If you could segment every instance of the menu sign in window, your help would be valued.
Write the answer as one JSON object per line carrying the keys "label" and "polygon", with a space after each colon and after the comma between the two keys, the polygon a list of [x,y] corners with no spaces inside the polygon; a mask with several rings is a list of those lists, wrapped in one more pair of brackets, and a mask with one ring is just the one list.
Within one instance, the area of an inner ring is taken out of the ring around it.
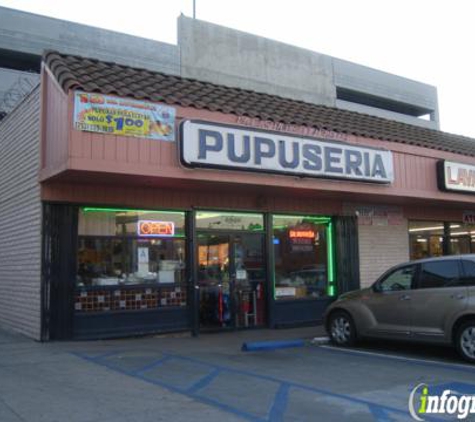
{"label": "menu sign in window", "polygon": [[319,233],[311,228],[303,227],[299,227],[295,228],[288,229],[288,235],[290,244],[290,248],[291,252],[312,252],[315,246],[315,242],[319,240]]}
{"label": "menu sign in window", "polygon": [[475,165],[453,162],[444,160],[438,162],[437,165],[438,181],[439,189],[447,191],[452,191],[464,193],[475,193]]}

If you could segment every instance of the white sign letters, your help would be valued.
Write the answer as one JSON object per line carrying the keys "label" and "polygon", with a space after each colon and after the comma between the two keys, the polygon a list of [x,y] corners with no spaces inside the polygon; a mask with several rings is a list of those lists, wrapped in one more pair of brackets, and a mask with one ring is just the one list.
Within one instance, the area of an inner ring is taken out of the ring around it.
{"label": "white sign letters", "polygon": [[202,167],[285,174],[303,177],[315,177],[352,180],[388,184],[394,180],[392,155],[390,151],[368,147],[363,147],[339,142],[308,138],[242,127],[187,120],[181,124],[181,160],[184,165],[190,167]]}

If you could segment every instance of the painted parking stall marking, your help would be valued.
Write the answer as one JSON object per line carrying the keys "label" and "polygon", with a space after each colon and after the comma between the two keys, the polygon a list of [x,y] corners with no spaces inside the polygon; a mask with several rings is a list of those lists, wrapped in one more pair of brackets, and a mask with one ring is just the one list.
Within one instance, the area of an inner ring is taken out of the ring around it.
{"label": "painted parking stall marking", "polygon": [[[304,401],[315,407],[315,415],[324,409],[343,409],[351,415],[368,415],[370,419],[364,420],[387,421],[409,420],[409,412],[407,406],[397,407],[391,401],[385,402],[385,396],[375,391],[373,395],[341,393],[276,376],[272,376],[249,370],[238,369],[228,365],[217,364],[170,352],[160,351],[140,357],[140,351],[121,350],[116,353],[111,352],[101,355],[82,353],[75,353],[75,355],[90,362],[186,396],[246,420],[253,421],[268,421],[301,420],[294,413],[296,404]],[[310,346],[299,350],[308,357],[312,357],[316,352],[326,350],[321,347]],[[399,393],[403,404],[407,405],[410,390],[409,386]],[[423,420],[431,421],[444,420],[428,413]],[[366,353],[359,355],[369,362],[375,357]],[[289,355],[281,355],[282,359],[289,356],[296,358],[295,353],[288,351]],[[408,359],[399,361],[401,365],[412,363]],[[475,388],[475,385],[464,384],[461,388]],[[270,351],[268,356],[277,357],[275,351]],[[436,368],[435,363],[426,363]],[[247,352],[244,356],[253,356]]]}

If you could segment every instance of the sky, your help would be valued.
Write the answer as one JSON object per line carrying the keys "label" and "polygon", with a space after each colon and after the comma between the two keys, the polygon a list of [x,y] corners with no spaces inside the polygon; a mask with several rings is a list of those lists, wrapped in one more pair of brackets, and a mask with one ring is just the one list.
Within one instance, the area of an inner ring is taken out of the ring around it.
{"label": "sky", "polygon": [[[258,35],[343,59],[432,85],[437,86],[441,129],[448,132],[475,138],[475,47],[475,2],[470,0],[212,0],[196,0],[196,18]],[[192,17],[194,0],[136,0],[132,2],[112,0],[0,0],[0,6],[3,6],[176,44],[176,19],[181,13]]]}

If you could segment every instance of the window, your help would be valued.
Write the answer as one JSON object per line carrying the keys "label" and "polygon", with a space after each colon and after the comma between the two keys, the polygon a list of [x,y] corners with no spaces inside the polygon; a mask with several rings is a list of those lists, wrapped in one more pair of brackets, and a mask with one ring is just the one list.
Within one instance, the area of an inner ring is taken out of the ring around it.
{"label": "window", "polygon": [[410,221],[409,224],[410,246],[410,256],[411,260],[419,259],[428,257],[443,256],[444,229],[444,222],[424,221]]}
{"label": "window", "polygon": [[297,216],[273,216],[274,271],[275,275],[275,299],[295,299],[316,298],[326,296],[332,287],[333,277],[331,227],[331,219],[327,217]]}
{"label": "window", "polygon": [[471,286],[475,286],[475,261],[463,260],[462,261],[464,275],[462,281],[463,281],[463,285]]}
{"label": "window", "polygon": [[470,237],[464,236],[451,237],[450,240],[450,255],[470,254],[471,252],[471,241]]}
{"label": "window", "polygon": [[409,222],[410,256],[411,260],[437,256],[466,254],[475,253],[475,225],[465,224],[458,222],[411,221]]}
{"label": "window", "polygon": [[200,211],[196,213],[196,225],[197,229],[216,230],[229,230],[261,232],[264,230],[263,214],[240,213],[211,211]]}
{"label": "window", "polygon": [[183,283],[185,278],[185,244],[184,235],[185,217],[183,212],[165,212],[122,210],[91,208],[82,208],[79,215],[78,258],[77,283],[79,287],[148,284],[154,284],[166,285]]}
{"label": "window", "polygon": [[416,266],[408,266],[396,270],[390,274],[384,279],[379,283],[380,290],[384,292],[393,291],[397,291],[408,290],[412,288],[412,284],[414,279],[415,271]]}
{"label": "window", "polygon": [[434,288],[451,287],[460,285],[459,260],[445,260],[441,261],[437,261],[425,263],[422,266],[419,283],[419,288],[425,289],[426,288]]}
{"label": "window", "polygon": [[475,252],[475,226],[468,224],[457,225],[455,228],[455,224],[451,224],[451,228],[450,249],[450,254],[469,254]]}

